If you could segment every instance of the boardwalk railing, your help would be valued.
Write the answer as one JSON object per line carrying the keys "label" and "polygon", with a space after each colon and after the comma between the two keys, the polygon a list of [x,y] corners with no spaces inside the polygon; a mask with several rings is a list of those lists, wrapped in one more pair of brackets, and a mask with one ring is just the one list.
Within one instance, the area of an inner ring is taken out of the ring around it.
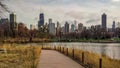
{"label": "boardwalk railing", "polygon": [[[68,48],[64,46],[42,46],[44,50],[45,49],[55,50],[67,56],[72,58],[72,59],[76,61],[85,67],[90,68],[113,68],[117,65],[119,65],[115,68],[120,68],[120,64],[119,66],[120,61],[111,60],[111,59],[105,56],[100,56],[97,54],[91,53],[87,51],[79,50],[81,49]],[[103,61],[104,58],[104,63]],[[108,65],[111,64],[113,65]]]}

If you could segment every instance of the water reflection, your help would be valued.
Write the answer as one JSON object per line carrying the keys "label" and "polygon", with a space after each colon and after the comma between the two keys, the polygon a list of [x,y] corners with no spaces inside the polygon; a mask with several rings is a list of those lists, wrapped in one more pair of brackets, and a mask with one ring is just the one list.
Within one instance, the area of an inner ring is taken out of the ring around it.
{"label": "water reflection", "polygon": [[[88,51],[93,53],[96,53],[100,55],[103,56],[103,55],[109,56],[110,58],[112,58],[112,59],[120,59],[120,44],[119,43],[46,43],[45,45],[53,45],[53,46],[64,46],[70,48],[80,49],[85,51]],[[44,44],[43,45],[44,45]]]}

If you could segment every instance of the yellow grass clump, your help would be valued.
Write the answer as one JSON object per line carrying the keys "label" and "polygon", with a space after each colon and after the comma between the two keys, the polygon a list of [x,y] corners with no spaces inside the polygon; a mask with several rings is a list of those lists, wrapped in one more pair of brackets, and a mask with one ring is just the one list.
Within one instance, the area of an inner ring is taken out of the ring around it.
{"label": "yellow grass clump", "polygon": [[[74,59],[76,59],[83,63],[85,64],[83,65],[86,65],[91,68],[99,68],[100,63],[100,59],[102,59],[102,68],[120,68],[120,60],[110,59],[109,57],[105,56],[101,56],[95,53],[87,52],[89,51],[84,51],[77,49],[75,49],[74,52]],[[82,62],[82,53],[84,53],[84,62]]]}
{"label": "yellow grass clump", "polygon": [[[79,49],[67,48],[63,46],[61,47],[62,46],[58,46],[57,45],[56,50],[61,52],[65,54],[70,57],[74,58],[75,61],[76,59],[79,63],[83,63],[81,64],[90,68],[99,68],[100,64],[100,59],[102,59],[102,68],[120,68],[120,60],[118,60],[112,59],[107,56],[100,56],[99,54],[93,53],[86,51],[81,50]],[[84,60],[83,62],[83,58],[84,56]]]}
{"label": "yellow grass clump", "polygon": [[14,44],[9,44],[5,45],[1,45],[0,48],[0,49],[4,51],[2,52],[0,52],[0,68],[36,68],[39,61],[39,59],[41,51],[41,47],[37,46],[25,46]]}

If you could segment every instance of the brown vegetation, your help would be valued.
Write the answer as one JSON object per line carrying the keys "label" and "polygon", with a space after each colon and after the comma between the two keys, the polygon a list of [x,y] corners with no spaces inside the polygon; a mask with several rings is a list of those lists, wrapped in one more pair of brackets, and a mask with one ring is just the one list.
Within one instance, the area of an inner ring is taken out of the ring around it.
{"label": "brown vegetation", "polygon": [[14,44],[9,44],[7,45],[2,45],[1,44],[0,49],[3,49],[5,51],[1,53],[0,54],[0,59],[1,57],[0,62],[0,68],[36,68],[37,65],[39,60],[41,49],[39,46],[25,46]]}
{"label": "brown vegetation", "polygon": [[[93,53],[86,51],[81,50],[79,49],[67,48],[63,46],[55,46],[53,47],[52,45],[51,49],[55,48],[53,49],[56,50],[72,58],[81,64],[86,67],[93,68],[101,68],[99,67],[100,65],[100,59],[102,59],[102,68],[120,68],[120,60],[118,60],[112,59],[107,56],[100,56],[99,54]],[[50,46],[45,46],[46,50],[47,48],[50,49]]]}

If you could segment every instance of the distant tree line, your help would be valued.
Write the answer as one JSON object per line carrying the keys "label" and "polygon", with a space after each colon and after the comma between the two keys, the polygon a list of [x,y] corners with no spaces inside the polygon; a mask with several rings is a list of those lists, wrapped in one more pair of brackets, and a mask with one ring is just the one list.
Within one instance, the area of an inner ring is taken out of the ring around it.
{"label": "distant tree line", "polygon": [[77,32],[72,32],[64,34],[63,33],[61,37],[61,35],[57,36],[62,38],[60,39],[97,39],[95,40],[100,39],[105,39],[116,38],[120,38],[120,28],[119,27],[114,30],[116,31],[110,31],[112,32],[102,29],[103,28],[99,29],[87,29],[80,31],[82,32],[75,31]]}
{"label": "distant tree line", "polygon": [[47,38],[51,39],[55,38],[60,39],[106,39],[113,38],[115,37],[120,38],[120,28],[116,28],[114,32],[110,32],[102,29],[103,28],[97,29],[85,29],[80,32],[78,31],[68,33],[64,34],[61,32],[60,31],[58,35],[50,35],[49,32],[48,28],[45,26],[42,27],[38,29],[35,29],[31,30],[26,27],[24,23],[20,22],[22,23],[18,23],[17,27],[18,26],[17,30],[13,31],[16,33],[12,33],[14,32],[10,29],[10,23],[8,22],[4,22],[6,23],[0,23],[0,37],[1,39],[8,38],[29,38],[27,39],[32,38],[45,38],[49,39]]}
{"label": "distant tree line", "polygon": [[6,23],[0,23],[0,38],[31,38],[29,37],[36,38],[48,38],[49,37],[47,31],[46,33],[44,28],[38,29],[40,30],[35,29],[31,30],[26,27],[24,23],[18,23],[18,25],[16,26],[18,26],[17,30],[14,31],[14,34],[13,32],[10,28],[10,23],[8,22],[4,22]]}

